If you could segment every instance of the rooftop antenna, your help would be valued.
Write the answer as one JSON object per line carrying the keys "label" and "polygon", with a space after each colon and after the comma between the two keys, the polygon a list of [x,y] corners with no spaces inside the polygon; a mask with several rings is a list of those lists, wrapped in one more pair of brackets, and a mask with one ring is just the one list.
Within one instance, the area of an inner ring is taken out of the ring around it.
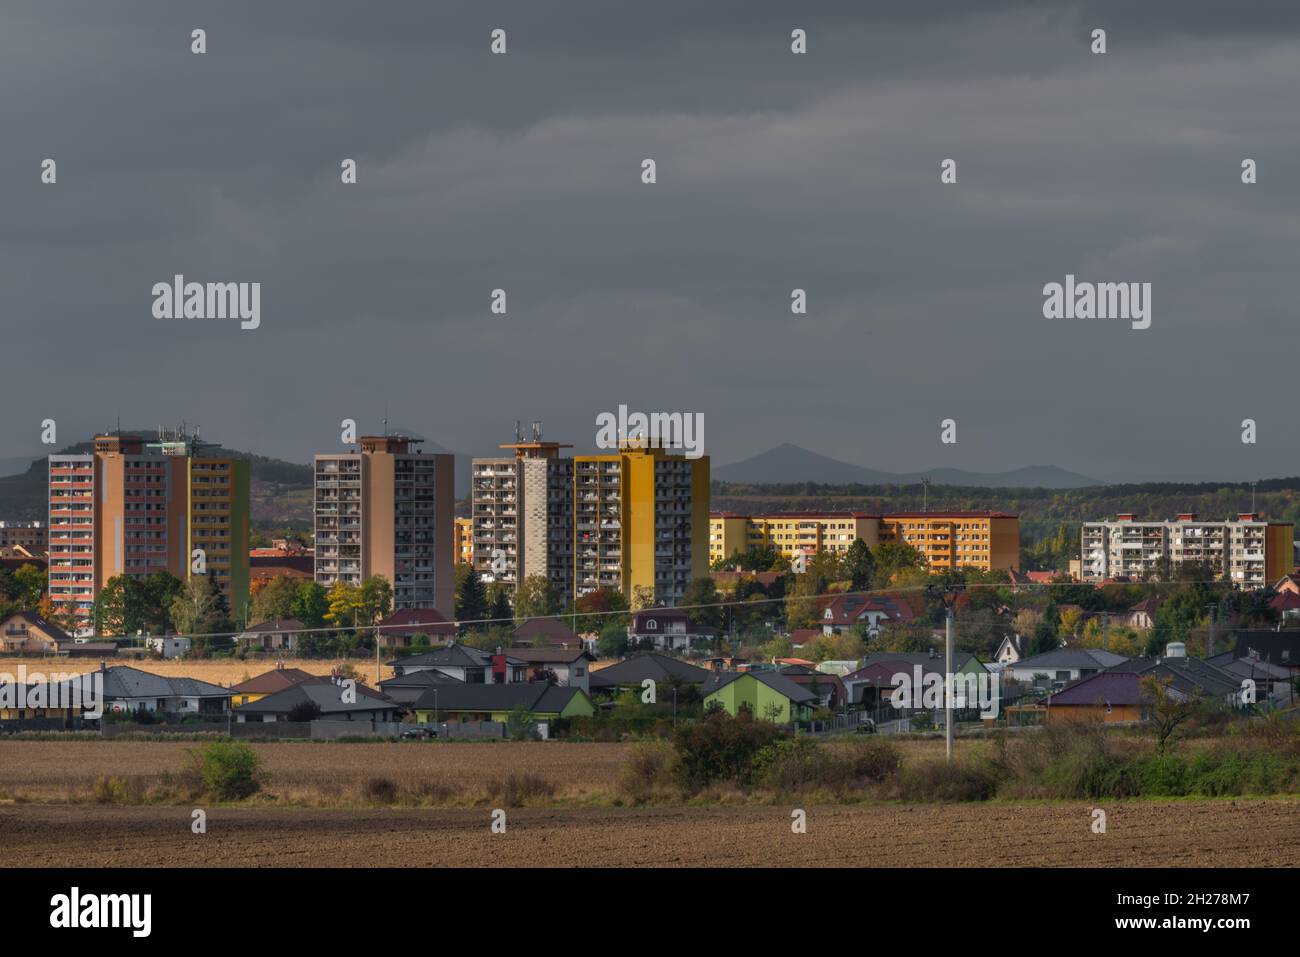
{"label": "rooftop antenna", "polygon": [[542,435],[542,422],[540,420],[532,422],[532,433],[534,442],[540,442]]}
{"label": "rooftop antenna", "polygon": [[1255,493],[1257,482],[1252,480],[1251,485],[1251,509],[1252,515],[1255,511],[1255,507],[1256,503],[1255,498]]}
{"label": "rooftop antenna", "polygon": [[922,477],[923,493],[923,512],[928,512],[928,491],[929,479],[926,477]]}
{"label": "rooftop antenna", "polygon": [[515,443],[522,443],[523,439],[520,420],[515,420],[514,426],[515,438]]}

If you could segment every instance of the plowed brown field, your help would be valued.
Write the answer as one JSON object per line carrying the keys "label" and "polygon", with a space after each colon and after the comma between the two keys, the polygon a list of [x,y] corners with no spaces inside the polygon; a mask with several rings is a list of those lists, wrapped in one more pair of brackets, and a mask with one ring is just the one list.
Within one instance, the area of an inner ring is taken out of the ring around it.
{"label": "plowed brown field", "polygon": [[208,833],[192,835],[189,807],[0,806],[0,843],[11,866],[191,866],[200,867],[297,866],[682,866],[1295,866],[1300,865],[1300,802],[1296,798],[1240,801],[1107,803],[1107,833],[1092,834],[1090,806],[1079,804],[893,805],[808,807],[806,834],[791,833],[789,807],[688,807],[665,809],[509,809],[505,834],[489,833],[489,810],[364,810],[213,808],[208,813]]}

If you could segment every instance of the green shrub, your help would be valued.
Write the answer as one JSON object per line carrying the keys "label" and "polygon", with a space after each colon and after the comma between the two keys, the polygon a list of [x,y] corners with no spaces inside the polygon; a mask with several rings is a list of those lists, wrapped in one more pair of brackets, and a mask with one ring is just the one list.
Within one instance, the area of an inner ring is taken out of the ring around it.
{"label": "green shrub", "polygon": [[746,713],[733,718],[724,711],[715,709],[708,712],[703,719],[678,729],[673,740],[677,756],[676,767],[679,784],[688,793],[692,794],[715,782],[733,782],[742,787],[748,787],[752,782],[754,758],[763,747],[789,735],[770,722],[756,720]]}
{"label": "green shrub", "polygon": [[188,751],[192,771],[196,772],[205,791],[221,800],[245,799],[260,789],[259,779],[260,762],[254,749],[241,742],[216,742]]}

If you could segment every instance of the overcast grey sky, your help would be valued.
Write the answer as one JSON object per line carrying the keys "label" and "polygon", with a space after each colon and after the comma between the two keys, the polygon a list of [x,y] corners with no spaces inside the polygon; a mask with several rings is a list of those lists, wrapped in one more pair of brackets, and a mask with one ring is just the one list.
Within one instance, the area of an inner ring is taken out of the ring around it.
{"label": "overcast grey sky", "polygon": [[[224,444],[299,461],[337,448],[340,418],[377,431],[382,416],[457,451],[482,454],[511,436],[513,420],[544,419],[548,437],[592,449],[600,411],[702,411],[707,452],[721,465],[785,442],[890,472],[949,466],[986,470],[1050,463],[1102,478],[1240,479],[1300,474],[1293,387],[1298,236],[1300,4],[1199,2],[589,2],[7,2],[0,11],[0,275],[5,383],[0,458],[40,453],[39,420],[56,418],[62,445],[109,426],[191,422]],[[1043,319],[1041,287],[1070,273],[1087,280],[1152,282],[1153,325]],[[153,319],[151,286],[178,273],[194,280],[262,282],[262,325]],[[809,315],[790,315],[791,288],[808,290]],[[359,161],[358,185],[339,183],[342,158]],[[958,444],[941,446],[939,421],[957,419]],[[1259,184],[1240,184],[1242,158],[1258,160]],[[509,53],[489,54],[492,28],[507,29]],[[505,287],[510,314],[491,315],[489,294]],[[792,28],[808,30],[808,54],[789,53]],[[1107,29],[1109,53],[1088,52],[1093,27]],[[958,184],[940,184],[940,161],[957,160]],[[1242,445],[1240,422],[1258,420],[1258,445]],[[657,160],[658,184],[640,183],[642,158]],[[44,157],[58,161],[57,185],[39,182]],[[193,28],[207,30],[208,53],[189,52]]]}

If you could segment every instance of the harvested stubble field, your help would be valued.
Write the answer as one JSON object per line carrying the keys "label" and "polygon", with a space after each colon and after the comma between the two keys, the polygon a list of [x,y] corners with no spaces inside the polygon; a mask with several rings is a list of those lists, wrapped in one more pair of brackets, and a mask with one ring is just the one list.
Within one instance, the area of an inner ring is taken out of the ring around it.
{"label": "harvested stubble field", "polygon": [[[609,790],[615,783],[626,754],[625,744],[496,742],[484,743],[313,743],[252,743],[264,767],[263,790],[268,798],[305,805],[360,802],[362,787],[373,778],[388,778],[407,794],[431,786],[465,790],[469,800],[487,783],[514,774],[534,774],[556,785],[555,798],[579,801],[592,794]],[[145,788],[181,771],[193,742],[66,740],[0,740],[0,799],[48,802],[86,800],[95,781],[101,775],[139,781]]]}
{"label": "harvested stubble field", "polygon": [[1241,799],[1229,801],[1119,802],[1106,804],[1109,825],[1104,835],[1090,831],[1091,807],[1083,803],[808,806],[806,834],[792,834],[788,807],[528,808],[508,811],[506,834],[490,834],[488,809],[353,810],[237,807],[209,809],[207,834],[191,834],[191,810],[184,807],[0,806],[0,842],[13,865],[78,867],[143,866],[245,867],[256,866],[507,866],[574,867],[598,863],[609,866],[982,866],[1266,866],[1300,866],[1300,802],[1295,799]]}
{"label": "harvested stubble field", "polygon": [[[125,665],[165,677],[190,677],[227,687],[275,668],[278,661],[252,659],[244,661],[233,659],[154,660],[146,658],[137,660],[128,656],[105,659],[108,666]],[[27,672],[78,674],[98,670],[100,658],[35,657],[2,657],[0,661],[0,673],[17,674],[19,666],[25,666]],[[326,676],[336,667],[350,665],[366,683],[374,682],[375,663],[372,657],[347,659],[281,659],[285,668],[297,668],[312,674]],[[392,677],[392,669],[381,663],[380,668],[381,679]]]}

